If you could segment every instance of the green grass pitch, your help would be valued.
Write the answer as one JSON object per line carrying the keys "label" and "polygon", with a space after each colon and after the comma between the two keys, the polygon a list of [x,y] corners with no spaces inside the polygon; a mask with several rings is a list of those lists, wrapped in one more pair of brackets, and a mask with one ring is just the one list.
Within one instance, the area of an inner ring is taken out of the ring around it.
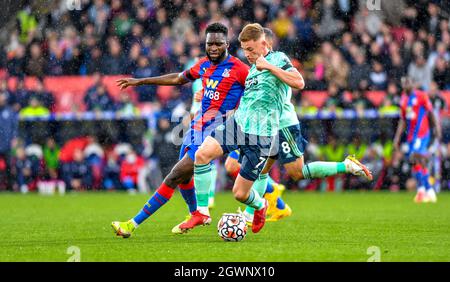
{"label": "green grass pitch", "polygon": [[217,234],[216,225],[222,212],[235,212],[239,205],[229,193],[217,193],[216,198],[216,207],[212,210],[213,224],[206,227],[200,227],[184,235],[171,235],[171,228],[182,220],[188,212],[178,191],[171,201],[140,227],[131,238],[125,239],[114,236],[110,224],[112,220],[125,220],[135,215],[147,200],[147,195],[131,195],[120,193],[104,193],[99,192],[48,196],[0,193],[0,261],[67,261],[72,255],[67,253],[69,246],[79,247],[81,261],[217,261],[229,262],[244,261],[250,262],[267,261],[367,261],[372,255],[370,247],[378,248],[380,261],[450,261],[450,193],[440,193],[438,203],[417,205],[412,202],[413,194],[405,193],[366,192],[318,193],[286,192],[283,199],[293,208],[293,215],[278,222],[268,222],[260,233],[254,235],[250,231],[242,242],[222,242]]}

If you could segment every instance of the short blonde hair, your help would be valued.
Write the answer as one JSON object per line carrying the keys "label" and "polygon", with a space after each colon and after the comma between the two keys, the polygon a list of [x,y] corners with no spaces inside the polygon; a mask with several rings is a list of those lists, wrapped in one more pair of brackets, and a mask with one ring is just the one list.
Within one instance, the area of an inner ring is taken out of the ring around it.
{"label": "short blonde hair", "polygon": [[247,24],[240,33],[238,39],[241,42],[246,42],[251,40],[256,41],[260,39],[264,34],[264,30],[262,26],[261,25],[257,23],[252,23],[254,24]]}

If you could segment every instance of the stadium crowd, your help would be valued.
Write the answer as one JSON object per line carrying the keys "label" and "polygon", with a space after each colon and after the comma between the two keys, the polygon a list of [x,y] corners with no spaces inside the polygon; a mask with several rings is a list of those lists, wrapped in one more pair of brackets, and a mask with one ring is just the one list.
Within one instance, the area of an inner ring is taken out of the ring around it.
{"label": "stadium crowd", "polygon": [[[365,0],[284,1],[251,0],[193,1],[123,0],[80,0],[80,6],[68,10],[67,1],[51,1],[51,5],[43,5],[44,1],[34,0],[29,2],[10,19],[11,24],[4,28],[0,54],[0,69],[6,70],[6,76],[0,82],[0,107],[23,117],[46,116],[54,110],[55,98],[45,87],[45,76],[93,75],[95,82],[86,92],[83,100],[88,111],[117,111],[127,113],[138,113],[138,103],[160,104],[160,120],[142,144],[121,154],[94,141],[96,158],[89,155],[84,147],[73,151],[68,159],[55,156],[54,148],[59,143],[64,149],[70,142],[63,144],[50,138],[42,147],[41,166],[30,158],[40,153],[27,153],[26,149],[30,142],[13,137],[13,154],[0,145],[1,169],[15,162],[16,188],[24,187],[38,178],[61,180],[72,189],[93,188],[138,188],[136,176],[122,177],[122,165],[131,161],[136,166],[160,167],[161,175],[165,174],[177,157],[176,146],[169,142],[168,132],[172,125],[169,116],[180,104],[187,113],[192,97],[192,88],[180,86],[165,103],[158,101],[157,88],[153,86],[136,87],[137,102],[130,100],[127,94],[120,95],[120,101],[112,98],[102,80],[102,75],[129,75],[135,77],[145,77],[180,71],[192,65],[204,52],[204,30],[209,23],[221,22],[229,27],[230,52],[246,62],[236,37],[246,22],[258,22],[272,29],[277,37],[274,48],[287,53],[306,80],[306,90],[327,91],[328,97],[321,106],[313,104],[298,93],[293,94],[299,117],[304,117],[322,110],[338,113],[346,109],[352,109],[358,112],[374,108],[381,114],[398,113],[398,104],[401,91],[400,76],[409,75],[418,83],[417,87],[428,92],[437,112],[445,111],[446,105],[440,91],[450,90],[450,3],[444,0],[424,1],[401,0],[381,1],[380,9],[370,9]],[[305,122],[305,134],[310,140],[307,160],[342,160],[350,152],[367,162],[378,177],[372,188],[397,189],[411,182],[408,178],[408,165],[401,152],[393,153],[391,142],[393,124],[388,122],[391,133],[372,132],[367,120],[355,122],[338,120]],[[333,189],[359,187],[366,185],[351,178],[335,178],[322,184],[314,182],[295,183],[290,186],[308,189]],[[444,118],[443,179],[449,179],[450,148],[449,119]],[[386,94],[380,103],[375,103],[365,95],[369,91],[382,91]],[[34,89],[27,89],[22,80],[27,76],[39,77],[37,85]],[[9,89],[7,81],[12,76],[18,80],[16,89]],[[157,150],[148,149],[156,142],[160,142]],[[46,158],[46,152],[53,152],[52,158]]]}

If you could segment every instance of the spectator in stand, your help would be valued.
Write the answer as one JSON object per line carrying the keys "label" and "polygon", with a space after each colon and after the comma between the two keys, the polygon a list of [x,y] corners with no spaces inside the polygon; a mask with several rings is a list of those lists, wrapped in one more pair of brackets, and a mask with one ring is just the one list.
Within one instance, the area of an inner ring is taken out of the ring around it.
{"label": "spectator in stand", "polygon": [[322,2],[324,3],[319,2],[317,3],[319,12],[319,23],[315,30],[318,36],[322,39],[328,40],[332,40],[339,35],[344,28],[345,27],[344,23],[337,18],[334,5],[335,5],[335,0],[326,0]]}
{"label": "spectator in stand", "polygon": [[120,173],[121,163],[120,163],[117,155],[112,151],[108,153],[107,154],[107,160],[104,167],[103,168],[103,184],[105,188],[107,191],[111,191],[116,190],[122,188],[122,185],[120,181]]}
{"label": "spectator in stand", "polygon": [[357,111],[362,111],[366,109],[368,109],[375,108],[372,102],[364,96],[361,90],[356,90],[352,92],[352,103],[354,107]]}
{"label": "spectator in stand", "polygon": [[[336,161],[341,160],[345,158],[345,147],[341,143],[337,142],[337,138],[333,135],[329,135],[327,139],[327,144],[322,147],[321,152],[321,157],[326,161]],[[327,177],[324,183],[326,182],[326,190],[328,191],[341,190],[343,186],[342,178],[339,174],[335,176]]]}
{"label": "spectator in stand", "polygon": [[26,44],[30,42],[31,42],[35,35],[37,29],[38,23],[36,17],[32,14],[32,10],[31,5],[27,4],[23,9],[18,12],[16,16],[18,28],[20,33],[19,36],[20,41],[22,44]]}
{"label": "spectator in stand", "polygon": [[353,155],[359,160],[363,159],[365,156],[368,146],[367,144],[362,142],[361,137],[359,134],[355,134],[352,139],[350,144],[348,144],[346,150],[348,155]]}
{"label": "spectator in stand", "polygon": [[450,61],[450,52],[447,50],[448,48],[445,43],[441,42],[438,42],[437,45],[436,50],[430,53],[428,57],[427,64],[428,65],[430,69],[434,70],[436,62],[438,58],[443,60],[447,63],[449,63]]}
{"label": "spectator in stand", "polygon": [[45,89],[44,82],[43,78],[38,78],[37,83],[36,81],[36,86],[35,90],[31,93],[30,97],[33,98],[33,97],[39,100],[40,104],[49,110],[52,111],[54,107],[55,103],[55,99],[52,93],[51,93]]}
{"label": "spectator in stand", "polygon": [[139,114],[139,110],[136,106],[131,99],[130,95],[125,92],[121,92],[120,95],[120,100],[118,104],[117,105],[117,112],[122,116],[134,116]]}
{"label": "spectator in stand", "polygon": [[450,64],[442,58],[437,58],[436,61],[435,67],[433,73],[433,79],[438,85],[440,89],[445,90],[450,90]]}
{"label": "spectator in stand", "polygon": [[69,178],[70,174],[71,164],[74,160],[74,155],[76,150],[83,152],[86,147],[90,144],[95,142],[95,138],[91,136],[82,136],[84,137],[79,137],[68,140],[62,147],[59,154],[59,159],[60,163],[61,175],[69,188],[70,183]]}
{"label": "spectator in stand", "polygon": [[35,42],[30,47],[30,57],[26,60],[25,71],[27,75],[32,76],[39,77],[43,77],[45,74],[45,69],[46,61],[42,53],[42,50],[39,43]]}
{"label": "spectator in stand", "polygon": [[51,113],[50,112],[47,108],[42,105],[41,104],[37,97],[33,96],[32,96],[29,101],[29,105],[21,109],[19,113],[20,117],[27,118],[45,117],[49,115]]}
{"label": "spectator in stand", "polygon": [[18,120],[17,116],[15,112],[11,107],[7,105],[7,97],[4,92],[0,92],[0,156],[0,160],[2,169],[2,173],[5,177],[5,183],[1,183],[1,189],[11,189],[11,179],[12,181],[11,174],[11,153],[12,149],[16,146],[17,142],[18,126]]}
{"label": "spectator in stand", "polygon": [[83,155],[83,151],[79,149],[74,149],[73,160],[69,164],[70,170],[69,168],[68,173],[66,176],[66,185],[71,189],[75,191],[84,191],[92,187],[92,172],[87,160],[85,160]]}
{"label": "spectator in stand", "polygon": [[388,73],[389,79],[396,81],[400,81],[401,77],[403,77],[406,73],[406,68],[403,62],[403,60],[401,56],[398,52],[396,52],[392,54],[391,59],[391,63],[388,69]]}
{"label": "spectator in stand", "polygon": [[121,40],[125,39],[125,38],[130,31],[133,25],[134,21],[132,18],[131,20],[129,14],[127,11],[121,10],[118,15],[113,18],[112,24],[114,28],[115,33],[119,38]]}
{"label": "spectator in stand", "polygon": [[15,103],[15,96],[13,92],[13,91],[10,90],[8,86],[8,81],[5,79],[0,81],[0,95],[4,95],[7,102],[5,103],[9,106],[13,106]]}
{"label": "spectator in stand", "polygon": [[175,145],[174,146],[171,124],[168,118],[163,117],[158,120],[157,131],[158,134],[155,135],[154,144],[154,148],[158,148],[158,150],[154,150],[154,156],[159,159],[159,164],[163,179],[169,173],[174,164],[178,160],[179,154],[176,152],[179,152],[179,148]]}
{"label": "spectator in stand", "polygon": [[93,47],[89,53],[89,59],[87,62],[87,67],[86,65],[87,70],[87,74],[91,74],[100,72],[101,70],[102,72],[102,63],[103,59],[102,56],[102,52],[100,48],[98,47]]}
{"label": "spectator in stand", "polygon": [[44,161],[46,170],[46,175],[48,179],[54,180],[58,179],[59,159],[60,148],[59,146],[52,137],[48,137],[50,138],[47,138],[46,143],[43,150]]}
{"label": "spectator in stand", "polygon": [[125,160],[121,163],[120,172],[120,180],[123,186],[130,193],[135,193],[137,188],[138,182],[138,177],[141,169],[144,167],[145,163],[144,159],[136,154],[133,150],[126,155]]}
{"label": "spectator in stand", "polygon": [[[157,65],[150,65],[147,57],[141,55],[138,60],[138,66],[133,75],[133,77],[140,78],[156,76],[160,75],[159,70]],[[138,98],[139,102],[154,102],[156,99],[157,86],[153,85],[143,85],[135,88],[136,93],[138,94]]]}
{"label": "spectator in stand", "polygon": [[89,8],[88,13],[89,19],[91,22],[95,22],[98,17],[98,16],[101,11],[108,15],[109,15],[110,11],[110,6],[104,2],[106,1],[104,0],[95,0],[93,5]]}
{"label": "spectator in stand", "polygon": [[89,167],[91,171],[91,185],[92,189],[98,190],[102,188],[102,184],[104,160],[104,151],[100,144],[96,143],[91,143],[85,148],[84,153],[85,160]]}
{"label": "spectator in stand", "polygon": [[430,85],[430,89],[428,92],[429,98],[437,117],[439,121],[440,120],[441,112],[446,109],[447,109],[447,104],[445,100],[442,96],[439,90],[438,85],[436,82],[432,81]]}
{"label": "spectator in stand", "polygon": [[425,91],[429,89],[428,88],[431,82],[432,76],[432,72],[430,67],[426,64],[426,60],[423,56],[419,56],[409,65],[408,70],[408,76],[416,83],[416,87],[418,87]]}
{"label": "spectator in stand", "polygon": [[124,74],[125,72],[126,60],[122,52],[122,48],[120,43],[118,39],[111,36],[108,40],[109,53],[102,58],[101,70],[103,74],[111,75]]}
{"label": "spectator in stand", "polygon": [[14,173],[16,180],[16,184],[22,193],[26,193],[35,188],[35,185],[39,175],[39,161],[37,161],[31,157],[27,156],[24,148],[19,146],[16,150],[16,155],[14,159],[15,169],[15,173]]}
{"label": "spectator in stand", "polygon": [[62,49],[58,44],[57,40],[55,39],[51,39],[49,43],[49,54],[47,62],[46,70],[46,74],[52,76],[59,76],[64,74],[64,54]]}
{"label": "spectator in stand", "polygon": [[391,100],[393,104],[398,105],[400,104],[401,92],[400,94],[399,86],[396,82],[396,80],[390,80],[388,84],[386,94],[386,98],[387,98]]}
{"label": "spectator in stand", "polygon": [[19,112],[21,108],[25,107],[29,104],[30,92],[26,89],[25,88],[25,82],[22,78],[17,81],[17,86],[14,95],[15,97],[14,102],[15,100],[14,109],[18,112]]}
{"label": "spectator in stand", "polygon": [[347,108],[342,98],[343,92],[338,86],[335,82],[331,82],[328,87],[328,94],[329,96],[325,103],[324,107],[328,110],[335,113],[337,112],[341,112],[343,108]]}
{"label": "spectator in stand", "polygon": [[376,61],[375,60],[372,64],[372,69],[369,75],[370,79],[369,84],[371,89],[374,90],[386,90],[387,86],[387,74],[383,66],[380,62]]}
{"label": "spectator in stand", "polygon": [[89,89],[84,99],[84,101],[86,105],[88,111],[114,111],[115,109],[115,103],[113,99],[108,92],[103,84],[95,84],[96,86],[95,90],[91,89]]}
{"label": "spectator in stand", "polygon": [[339,50],[333,50],[331,56],[331,60],[327,64],[325,70],[325,77],[328,83],[333,82],[337,84],[341,88],[347,88],[347,79],[349,74],[350,68],[348,64],[344,61],[342,55]]}
{"label": "spectator in stand", "polygon": [[295,26],[296,31],[300,46],[301,46],[300,51],[302,53],[302,57],[310,52],[314,46],[314,38],[315,34],[313,28],[313,23],[311,19],[307,14],[307,10],[304,8],[299,8],[295,18],[293,22]]}
{"label": "spectator in stand", "polygon": [[360,82],[363,81],[369,82],[371,69],[369,65],[369,64],[366,63],[366,59],[364,54],[360,51],[356,53],[355,60],[355,64],[351,67],[348,79],[348,83],[350,90],[356,90],[358,87]]}
{"label": "spectator in stand", "polygon": [[25,47],[19,44],[13,52],[13,57],[9,60],[7,62],[7,69],[10,76],[14,76],[16,77],[23,78],[25,74],[25,66],[26,62],[25,51]]}

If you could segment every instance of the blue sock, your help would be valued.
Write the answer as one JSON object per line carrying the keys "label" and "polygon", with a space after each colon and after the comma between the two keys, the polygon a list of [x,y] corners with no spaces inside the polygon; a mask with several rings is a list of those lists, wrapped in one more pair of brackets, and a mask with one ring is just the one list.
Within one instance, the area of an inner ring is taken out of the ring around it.
{"label": "blue sock", "polygon": [[424,187],[425,185],[425,188],[427,191],[432,188],[429,182],[429,174],[427,169],[423,169],[425,170],[422,170],[422,183]]}
{"label": "blue sock", "polygon": [[279,197],[277,199],[277,207],[278,209],[283,210],[285,208],[285,204],[283,200]]}
{"label": "blue sock", "polygon": [[197,204],[195,188],[193,179],[191,179],[191,181],[187,184],[180,184],[179,186],[181,195],[188,206],[190,214],[197,210]]}
{"label": "blue sock", "polygon": [[273,192],[274,190],[273,186],[274,182],[272,178],[269,175],[268,180],[266,191],[266,193],[270,193],[269,194]]}
{"label": "blue sock", "polygon": [[413,174],[417,182],[417,188],[423,187],[424,186],[423,183],[423,178],[422,174],[421,169],[416,166],[414,166],[413,169]]}
{"label": "blue sock", "polygon": [[144,206],[143,208],[133,219],[138,225],[142,223],[144,221],[154,213],[168,201],[169,201],[173,194],[175,190],[171,188],[164,183],[161,184],[161,185]]}

